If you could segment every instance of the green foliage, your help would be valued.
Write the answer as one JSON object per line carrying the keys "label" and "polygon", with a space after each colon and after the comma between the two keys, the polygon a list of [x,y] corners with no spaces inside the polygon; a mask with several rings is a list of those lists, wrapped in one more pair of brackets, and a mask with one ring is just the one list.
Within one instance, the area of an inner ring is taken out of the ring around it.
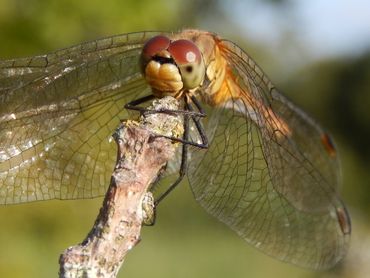
{"label": "green foliage", "polygon": [[78,1],[67,0],[63,1],[48,1],[32,0],[26,1],[0,0],[0,33],[3,39],[0,48],[1,57],[9,55],[28,55],[53,50],[86,40],[108,35],[153,29],[158,30],[166,29],[175,30],[179,27],[178,15],[180,7],[178,1],[168,1],[164,0],[156,1],[145,0],[141,1],[128,0],[120,1],[90,1],[86,0]]}

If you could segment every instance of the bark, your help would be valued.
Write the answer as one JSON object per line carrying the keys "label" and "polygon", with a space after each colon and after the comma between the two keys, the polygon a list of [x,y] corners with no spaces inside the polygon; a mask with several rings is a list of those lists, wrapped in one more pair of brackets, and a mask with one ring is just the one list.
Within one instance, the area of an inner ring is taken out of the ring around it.
{"label": "bark", "polygon": [[[182,135],[183,130],[181,117],[177,115],[171,115],[160,113],[154,113],[140,118],[140,122],[124,121],[120,127],[113,136],[118,146],[117,163],[113,172],[110,184],[98,216],[92,229],[82,243],[68,248],[62,254],[59,259],[60,267],[60,277],[116,277],[126,255],[140,240],[140,232],[143,222],[149,222],[153,221],[154,206],[152,196],[148,191],[151,185],[156,179],[169,160],[174,157],[178,143],[173,143],[170,139],[152,136],[156,134],[178,137]],[[178,109],[178,103],[173,97],[167,97],[160,100],[154,100],[152,109],[159,109],[164,108],[174,110]]]}

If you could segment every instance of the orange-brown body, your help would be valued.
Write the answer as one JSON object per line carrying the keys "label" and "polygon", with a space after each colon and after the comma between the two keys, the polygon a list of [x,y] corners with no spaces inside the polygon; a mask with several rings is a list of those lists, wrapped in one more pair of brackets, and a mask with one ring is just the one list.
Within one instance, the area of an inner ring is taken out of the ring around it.
{"label": "orange-brown body", "polygon": [[[266,120],[261,123],[265,125],[271,134],[278,130],[277,136],[290,135],[291,131],[288,125],[272,111],[270,107],[266,106],[262,101],[253,96],[253,94],[246,89],[242,89],[238,84],[238,79],[232,71],[224,54],[227,47],[219,37],[213,33],[196,30],[184,30],[183,32],[172,35],[168,38],[172,41],[184,39],[192,41],[200,50],[206,68],[203,80],[196,89],[185,89],[181,81],[181,74],[178,70],[175,65],[153,63],[151,62],[147,65],[144,74],[148,83],[153,89],[153,93],[158,97],[162,97],[166,95],[171,95],[178,98],[185,94],[201,92],[199,95],[204,103],[214,107],[225,105],[233,106],[231,102],[242,101],[247,110],[241,112],[248,115],[248,111],[254,111],[253,113],[261,114],[262,118]],[[169,57],[170,55],[166,50],[159,53],[164,57]],[[204,86],[204,80],[208,80],[210,83]]]}

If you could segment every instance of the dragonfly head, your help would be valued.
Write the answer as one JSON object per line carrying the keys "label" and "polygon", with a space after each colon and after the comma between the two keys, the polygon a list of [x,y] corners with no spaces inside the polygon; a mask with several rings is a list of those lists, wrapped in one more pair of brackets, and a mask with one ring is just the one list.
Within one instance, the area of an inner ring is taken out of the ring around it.
{"label": "dragonfly head", "polygon": [[185,90],[191,90],[197,88],[202,84],[205,74],[205,64],[201,53],[196,44],[189,40],[182,39],[171,41],[168,37],[161,35],[149,39],[144,46],[141,55],[140,64],[142,73],[153,90],[153,93],[160,97],[164,95],[171,95],[175,96]]}

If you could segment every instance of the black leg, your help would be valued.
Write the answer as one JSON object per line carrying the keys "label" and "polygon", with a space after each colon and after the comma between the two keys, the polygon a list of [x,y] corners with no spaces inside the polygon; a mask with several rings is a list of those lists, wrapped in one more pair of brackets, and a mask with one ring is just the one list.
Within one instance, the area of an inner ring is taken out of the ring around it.
{"label": "black leg", "polygon": [[171,140],[175,142],[178,142],[183,144],[192,146],[197,147],[203,149],[209,148],[208,147],[208,143],[206,144],[205,145],[203,141],[202,143],[198,143],[191,141],[186,141],[182,138],[172,137],[173,136],[158,135],[154,135],[153,138],[160,137],[166,138]]}
{"label": "black leg", "polygon": [[[133,101],[126,104],[125,107],[127,109],[139,111],[145,114],[155,113],[178,114],[184,114],[184,133],[182,139],[179,138],[161,135],[155,135],[155,137],[164,137],[183,144],[182,147],[182,152],[181,163],[179,171],[179,176],[173,184],[163,193],[159,197],[155,202],[155,207],[181,182],[185,175],[187,169],[188,145],[190,145],[201,148],[208,148],[208,140],[204,130],[200,122],[200,117],[205,117],[206,115],[197,99],[193,96],[189,97],[185,96],[184,100],[185,104],[185,110],[170,110],[166,109],[160,110],[152,110],[141,107],[138,107],[138,105],[151,100],[155,98],[152,94]],[[202,143],[198,143],[189,141],[189,131],[190,117],[195,124],[195,125],[200,137],[201,137]],[[192,106],[189,102],[191,100],[199,111],[195,111]]]}
{"label": "black leg", "polygon": [[[173,141],[183,143],[181,144],[186,144],[204,149],[208,149],[208,141],[207,137],[198,117],[191,115],[191,117],[197,129],[198,133],[201,137],[202,143],[199,143],[183,139],[170,136],[160,135],[156,135],[159,137],[163,137],[169,139]],[[205,115],[206,115],[201,106],[197,100],[193,95],[191,99],[196,106],[199,111],[200,114]],[[187,111],[197,113],[193,108],[189,102],[189,101],[186,96],[185,99],[185,111]]]}
{"label": "black leg", "polygon": [[153,110],[138,106],[139,105],[143,103],[154,99],[156,97],[153,95],[149,95],[132,101],[126,104],[125,104],[124,108],[131,110],[139,111],[140,113],[145,114],[163,113],[176,115],[181,114],[197,117],[205,117],[206,115],[205,113],[193,111],[185,110],[173,110],[165,109],[157,110]]}
{"label": "black leg", "polygon": [[[199,118],[195,117],[192,116],[192,119],[196,126],[198,132],[202,140],[202,142],[201,146],[197,146],[203,148],[207,148],[209,147],[208,143],[208,139]],[[197,99],[193,96],[191,96],[191,99],[199,111],[200,113],[205,114],[205,113],[202,108]],[[187,102],[187,109],[191,111],[193,111],[193,109],[189,102],[188,104]]]}
{"label": "black leg", "polygon": [[[175,182],[155,201],[155,207],[180,183],[186,174],[188,160],[188,145],[191,145],[202,148],[208,148],[208,141],[207,137],[198,117],[192,116],[191,117],[195,124],[198,132],[202,140],[201,144],[189,141],[189,126],[190,120],[189,115],[184,115],[184,132],[182,140],[177,140],[180,138],[168,138],[170,139],[181,142],[183,143],[182,148],[182,152],[181,163],[179,172],[179,176]],[[194,111],[186,96],[185,96],[185,109],[190,111]],[[198,102],[192,98],[193,103],[194,103],[199,111],[204,114],[203,110]]]}
{"label": "black leg", "polygon": [[[187,162],[188,144],[183,144],[182,147],[182,155],[180,168],[179,172],[179,176],[175,182],[163,193],[159,196],[159,197],[155,202],[155,207],[174,189],[175,189],[177,185],[181,182],[184,177],[186,173],[187,166]],[[189,117],[188,115],[184,115],[184,128],[183,141],[186,142],[189,140]]]}
{"label": "black leg", "polygon": [[139,107],[137,106],[143,103],[154,99],[156,97],[153,95],[149,95],[132,101],[126,104],[125,104],[124,108],[131,110],[142,111],[142,107]]}
{"label": "black leg", "polygon": [[190,97],[192,101],[195,105],[200,113],[206,115],[206,114],[201,105],[197,99],[193,94],[191,97]]}

